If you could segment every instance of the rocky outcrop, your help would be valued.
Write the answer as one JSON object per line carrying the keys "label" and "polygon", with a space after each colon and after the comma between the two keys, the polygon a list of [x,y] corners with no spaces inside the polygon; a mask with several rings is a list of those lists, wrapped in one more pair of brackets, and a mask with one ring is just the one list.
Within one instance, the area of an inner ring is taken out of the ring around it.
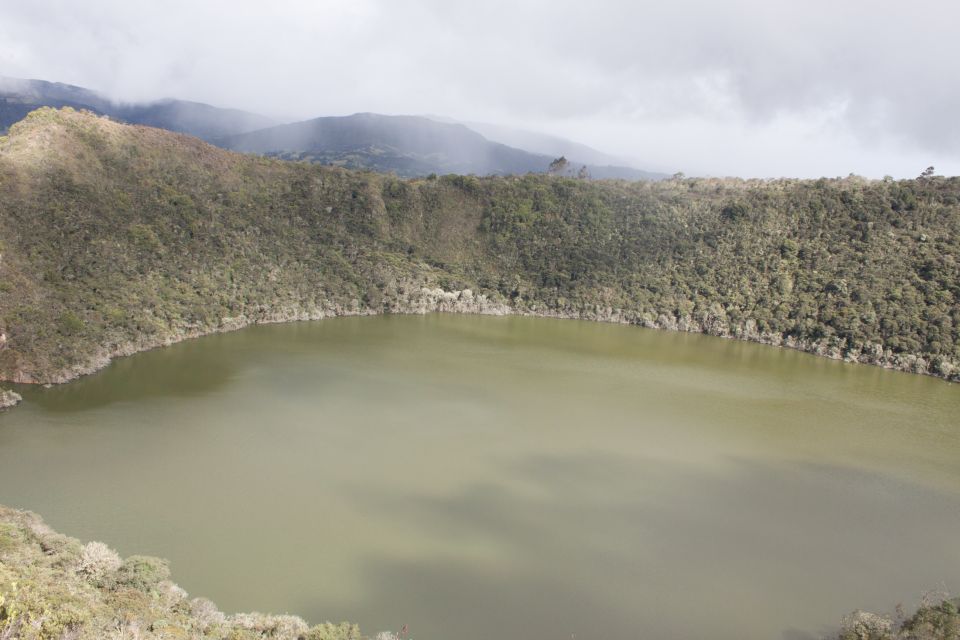
{"label": "rocky outcrop", "polygon": [[508,315],[514,312],[509,305],[499,301],[491,300],[486,294],[476,294],[470,289],[447,291],[441,288],[435,288],[423,287],[416,292],[402,305],[396,311],[406,313],[428,313],[433,312],[466,313],[489,315]]}
{"label": "rocky outcrop", "polygon": [[[251,325],[324,319],[329,317],[377,315],[384,313],[406,314],[461,313],[502,316],[515,315],[596,321],[641,326],[646,328],[697,333],[798,350],[833,359],[938,377],[952,381],[960,381],[960,364],[941,357],[932,362],[913,354],[895,353],[876,344],[850,344],[837,339],[805,340],[759,330],[755,321],[751,319],[739,324],[730,323],[721,311],[693,316],[650,311],[640,311],[597,305],[580,309],[550,307],[536,301],[517,299],[509,303],[495,294],[474,293],[471,289],[452,290],[403,282],[382,293],[377,308],[355,299],[346,304],[330,304],[309,307],[291,306],[258,308],[256,314],[222,318],[214,325],[190,326],[105,347],[84,363],[60,371],[53,375],[44,375],[39,372],[18,371],[11,381],[19,383],[65,383],[103,368],[116,358],[206,335],[237,330]],[[0,407],[16,404],[21,399],[18,394],[8,391],[0,394]]]}

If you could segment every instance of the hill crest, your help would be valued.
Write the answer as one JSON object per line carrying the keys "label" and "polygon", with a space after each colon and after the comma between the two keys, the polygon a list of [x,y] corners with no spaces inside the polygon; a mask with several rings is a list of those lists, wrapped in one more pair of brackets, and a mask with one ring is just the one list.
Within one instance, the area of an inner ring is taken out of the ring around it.
{"label": "hill crest", "polygon": [[591,181],[541,175],[478,178],[454,175],[404,181],[387,175],[269,159],[222,150],[191,137],[75,111],[43,109],[29,116],[0,143],[0,379],[21,382],[61,382],[103,366],[113,357],[191,337],[259,323],[354,314],[454,311],[522,314],[609,321],[737,338],[953,379],[960,376],[960,178],[932,177],[905,181],[678,179],[655,182]]}

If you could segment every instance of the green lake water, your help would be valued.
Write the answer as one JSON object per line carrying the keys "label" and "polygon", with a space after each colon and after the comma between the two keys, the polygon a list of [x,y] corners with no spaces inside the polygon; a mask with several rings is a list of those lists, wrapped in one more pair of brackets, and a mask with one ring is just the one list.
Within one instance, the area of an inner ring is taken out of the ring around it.
{"label": "green lake water", "polygon": [[702,336],[564,320],[433,315],[350,318],[257,327],[196,340],[117,361],[98,374],[52,389],[18,387],[26,402],[0,416],[0,503],[39,512],[56,530],[87,540],[102,540],[125,555],[140,553],[169,558],[176,581],[192,595],[209,597],[227,612],[255,610],[303,615],[309,622],[355,620],[369,634],[407,624],[416,640],[703,638],[800,640],[830,633],[844,614],[856,608],[891,611],[898,602],[912,607],[927,589],[960,591],[960,387],[930,378],[835,362],[792,351]]}

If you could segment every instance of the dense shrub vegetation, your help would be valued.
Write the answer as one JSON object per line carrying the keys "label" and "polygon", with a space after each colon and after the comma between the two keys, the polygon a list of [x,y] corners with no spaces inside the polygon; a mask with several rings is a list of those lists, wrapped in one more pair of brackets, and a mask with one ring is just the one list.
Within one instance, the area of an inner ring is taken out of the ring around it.
{"label": "dense shrub vegetation", "polygon": [[0,141],[0,327],[0,380],[59,381],[104,364],[108,357],[202,333],[260,321],[407,310],[421,288],[471,289],[518,312],[612,320],[738,337],[957,379],[960,373],[960,178],[930,177],[907,181],[679,179],[657,182],[596,182],[541,175],[487,178],[452,176],[405,181],[390,176],[232,154],[188,137],[154,129],[122,125],[86,113],[42,109],[16,125]]}
{"label": "dense shrub vegetation", "polygon": [[36,515],[0,507],[0,638],[30,640],[87,640],[140,638],[234,640],[361,640],[360,633],[356,625],[323,623],[310,628],[300,617],[286,615],[244,614],[224,615],[211,601],[201,598],[191,598],[171,581],[166,563],[156,558],[136,556],[123,560],[104,544],[95,541],[87,544],[53,532]]}
{"label": "dense shrub vegetation", "polygon": [[913,615],[907,617],[902,611],[898,611],[897,618],[860,611],[855,612],[844,619],[838,640],[960,640],[960,614],[958,610],[960,599],[950,599],[944,595],[936,598],[925,597],[924,602]]}

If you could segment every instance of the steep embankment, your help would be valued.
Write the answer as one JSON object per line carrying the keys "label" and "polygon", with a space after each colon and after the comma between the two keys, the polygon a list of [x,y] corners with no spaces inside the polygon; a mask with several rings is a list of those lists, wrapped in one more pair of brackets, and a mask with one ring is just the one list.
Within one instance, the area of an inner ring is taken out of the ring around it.
{"label": "steep embankment", "polygon": [[441,310],[526,313],[625,322],[736,337],[954,379],[960,378],[960,178],[871,182],[859,179],[805,181],[675,180],[656,183],[594,182],[544,176],[481,178],[453,176],[404,182],[389,176],[233,154],[183,135],[120,124],[85,113],[43,109],[14,126],[0,148],[0,379],[28,382],[64,381],[104,365],[111,357],[189,337],[254,323],[350,314]]}

